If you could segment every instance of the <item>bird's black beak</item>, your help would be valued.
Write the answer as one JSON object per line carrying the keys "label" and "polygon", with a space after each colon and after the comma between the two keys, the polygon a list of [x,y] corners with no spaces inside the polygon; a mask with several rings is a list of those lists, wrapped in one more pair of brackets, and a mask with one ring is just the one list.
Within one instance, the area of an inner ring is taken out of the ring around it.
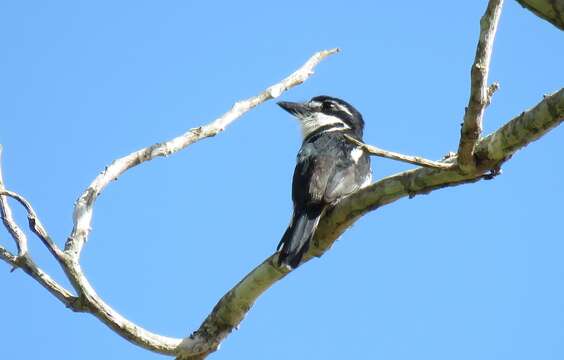
{"label": "bird's black beak", "polygon": [[279,106],[291,114],[295,116],[303,115],[309,112],[309,108],[306,104],[300,103],[290,102],[286,102],[282,101],[277,103]]}

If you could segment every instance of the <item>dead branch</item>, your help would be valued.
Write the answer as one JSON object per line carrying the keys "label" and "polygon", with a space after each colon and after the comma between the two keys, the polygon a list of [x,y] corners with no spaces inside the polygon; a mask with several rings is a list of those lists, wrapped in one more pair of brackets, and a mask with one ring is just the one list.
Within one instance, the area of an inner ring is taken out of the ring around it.
{"label": "dead branch", "polygon": [[[27,237],[15,221],[12,215],[12,212],[6,198],[8,196],[15,199],[27,209],[28,213],[28,217],[29,225],[32,230],[43,242],[51,250],[51,253],[57,258],[57,248],[50,239],[40,222],[38,220],[35,212],[28,201],[20,195],[5,189],[2,171],[1,160],[0,163],[0,211],[5,226],[16,243],[18,250],[18,254],[14,255],[5,248],[0,245],[0,258],[8,263],[12,266],[12,270],[20,268],[34,279],[58,299],[67,307],[72,308],[76,298],[67,290],[55,281],[47,274],[36,265],[29,254],[27,246]],[[0,145],[0,161],[2,153],[2,148]]]}
{"label": "dead branch", "polygon": [[450,162],[439,162],[426,159],[418,156],[414,156],[406,155],[381,149],[371,145],[368,145],[351,137],[352,136],[345,135],[346,138],[360,147],[365,151],[372,155],[387,158],[404,162],[428,168],[445,169],[453,168],[457,164]]}
{"label": "dead branch", "polygon": [[471,85],[469,101],[465,113],[462,127],[458,152],[458,162],[461,169],[466,172],[472,172],[475,168],[475,164],[473,156],[476,144],[481,135],[482,129],[482,122],[484,111],[491,100],[491,96],[498,86],[488,87],[487,83],[490,61],[496,32],[503,4],[503,0],[490,0],[484,15],[480,21],[480,33],[474,63],[471,69]]}
{"label": "dead branch", "polygon": [[[17,224],[14,220],[12,214],[11,209],[8,203],[5,195],[0,195],[0,214],[2,218],[3,223],[15,242],[18,250],[18,256],[23,256],[28,253],[27,238],[25,234]],[[1,161],[3,148],[0,144],[0,192],[4,191],[5,189],[2,172],[2,166]],[[4,253],[8,256],[9,252],[4,249]],[[6,257],[5,260],[6,260],[10,257]]]}

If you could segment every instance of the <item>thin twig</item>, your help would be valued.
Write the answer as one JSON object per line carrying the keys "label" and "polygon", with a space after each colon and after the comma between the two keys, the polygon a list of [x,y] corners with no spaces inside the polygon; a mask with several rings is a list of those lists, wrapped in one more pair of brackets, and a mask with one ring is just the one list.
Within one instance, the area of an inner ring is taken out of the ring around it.
{"label": "thin twig", "polygon": [[461,169],[465,172],[470,172],[474,170],[476,165],[473,157],[476,144],[482,133],[482,124],[484,111],[491,100],[491,96],[498,86],[488,87],[487,82],[490,63],[494,40],[503,4],[503,0],[490,0],[483,16],[480,21],[480,34],[474,62],[471,69],[471,85],[469,101],[465,111],[458,151],[458,162]]}
{"label": "thin twig", "polygon": [[58,283],[40,268],[36,265],[29,255],[18,257],[16,265],[28,274],[59,300],[68,308],[72,309],[74,311],[83,311],[85,310],[79,302],[77,297],[76,297],[69,291]]}
{"label": "thin twig", "polygon": [[[29,225],[32,230],[43,242],[60,263],[62,260],[60,256],[62,253],[49,237],[40,222],[30,203],[24,198],[18,194],[5,189],[3,181],[1,163],[0,165],[0,210],[4,224],[15,241],[18,248],[18,256],[14,255],[0,245],[0,258],[8,263],[13,267],[12,270],[20,268],[34,279],[58,299],[66,306],[76,311],[81,311],[75,304],[76,298],[67,290],[55,281],[35,264],[29,254],[27,244],[27,237],[17,224],[13,218],[11,210],[6,198],[7,196],[15,199],[27,209]],[[2,152],[2,147],[0,144],[0,159]]]}
{"label": "thin twig", "polygon": [[[0,213],[3,222],[6,228],[12,237],[16,244],[18,252],[18,256],[23,256],[28,253],[27,238],[25,234],[15,221],[12,215],[12,212],[7,200],[6,196],[0,194]],[[0,192],[5,190],[2,171],[2,165],[1,161],[3,148],[0,143]]]}
{"label": "thin twig", "polygon": [[77,297],[76,297],[66,289],[54,280],[46,273],[34,263],[29,254],[29,253],[19,256],[14,255],[1,245],[0,248],[0,258],[12,266],[12,271],[19,268],[25,272],[59,300],[67,307],[75,311],[84,311],[84,308],[77,301]]}
{"label": "thin twig", "polygon": [[14,199],[20,203],[26,210],[28,215],[28,222],[29,226],[33,233],[37,235],[38,237],[48,249],[54,256],[58,260],[63,256],[62,252],[50,237],[37,216],[37,215],[31,204],[22,196],[12,191],[6,190],[0,190],[0,196],[8,196]]}
{"label": "thin twig", "polygon": [[13,268],[17,268],[18,267],[17,262],[17,256],[13,254],[4,247],[0,245],[0,258],[10,264]]}
{"label": "thin twig", "polygon": [[402,154],[381,149],[364,143],[348,135],[344,135],[347,139],[360,147],[365,151],[372,155],[387,158],[420,166],[429,168],[442,169],[448,169],[452,168],[456,166],[456,164],[452,163],[439,162],[426,159],[421,157],[415,156],[406,155]]}
{"label": "thin twig", "polygon": [[500,88],[500,86],[499,82],[494,82],[488,86],[487,91],[486,106],[489,106],[493,97],[494,93]]}

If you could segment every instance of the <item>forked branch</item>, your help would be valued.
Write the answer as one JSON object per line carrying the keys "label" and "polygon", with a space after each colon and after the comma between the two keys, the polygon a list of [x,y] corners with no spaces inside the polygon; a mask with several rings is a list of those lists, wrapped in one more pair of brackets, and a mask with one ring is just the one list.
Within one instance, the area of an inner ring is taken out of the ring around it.
{"label": "forked branch", "polygon": [[68,307],[72,308],[76,298],[66,289],[55,281],[35,264],[28,251],[27,242],[27,237],[18,225],[12,215],[11,207],[8,205],[7,197],[11,197],[15,199],[24,206],[28,214],[28,221],[31,229],[51,251],[56,258],[60,260],[58,249],[52,242],[47,233],[39,221],[35,212],[28,201],[20,195],[5,189],[1,163],[2,148],[0,145],[0,214],[2,217],[3,223],[14,240],[18,249],[18,254],[14,255],[4,247],[0,245],[0,258],[10,264],[13,270],[19,268],[23,270],[64,304]]}

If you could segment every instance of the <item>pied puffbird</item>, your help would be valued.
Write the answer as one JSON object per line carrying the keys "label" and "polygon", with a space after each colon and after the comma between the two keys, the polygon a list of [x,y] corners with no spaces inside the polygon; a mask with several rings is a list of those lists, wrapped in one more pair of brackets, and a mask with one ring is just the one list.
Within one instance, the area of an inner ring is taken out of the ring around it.
{"label": "pied puffbird", "polygon": [[344,137],[348,135],[362,142],[364,122],[361,114],[350,104],[337,98],[326,96],[317,96],[304,103],[286,102],[279,102],[278,105],[298,119],[300,124],[303,140],[301,148],[298,153],[296,166],[294,172],[292,186],[293,214],[291,221],[278,246],[279,253],[278,264],[295,268],[299,265],[311,242],[321,217],[326,209],[343,197],[371,183],[370,159],[367,153]]}

